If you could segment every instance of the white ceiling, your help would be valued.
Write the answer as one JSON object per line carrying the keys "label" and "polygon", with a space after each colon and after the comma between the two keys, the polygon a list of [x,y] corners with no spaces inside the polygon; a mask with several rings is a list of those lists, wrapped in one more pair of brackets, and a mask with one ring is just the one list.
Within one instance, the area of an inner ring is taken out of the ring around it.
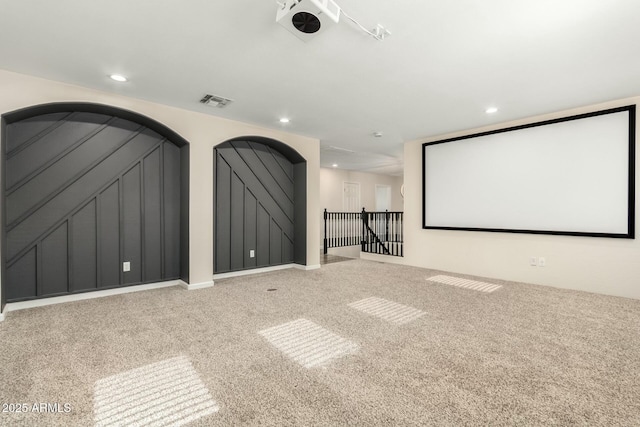
{"label": "white ceiling", "polygon": [[[305,44],[275,22],[276,0],[201,0],[169,1],[147,0],[0,0],[0,68],[95,88],[318,138],[322,145],[322,166],[338,163],[341,168],[397,174],[402,172],[402,145],[404,141],[640,94],[640,0],[336,0],[341,8],[368,28],[381,24],[393,33],[383,41],[374,40],[345,19]],[[207,92],[234,99],[226,109],[212,109],[197,102]],[[121,85],[106,78],[111,72],[124,74],[131,80]],[[492,116],[483,111],[493,105],[501,110]],[[292,121],[284,126],[277,119],[288,116]],[[372,136],[376,130],[384,133],[379,139]],[[351,150],[342,153],[328,146]]]}

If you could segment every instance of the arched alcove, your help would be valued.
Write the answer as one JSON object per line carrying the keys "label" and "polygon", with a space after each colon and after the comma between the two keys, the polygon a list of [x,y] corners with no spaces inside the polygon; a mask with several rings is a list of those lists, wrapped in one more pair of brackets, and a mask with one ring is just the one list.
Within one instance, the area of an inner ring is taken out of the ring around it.
{"label": "arched alcove", "polygon": [[306,206],[307,202],[306,185],[307,162],[296,150],[285,144],[272,139],[257,137],[242,137],[232,139],[214,147],[214,226],[215,231],[214,254],[214,273],[222,273],[294,263],[306,265],[307,254],[306,233]]}
{"label": "arched alcove", "polygon": [[86,103],[56,103],[35,106],[4,114],[2,118],[2,201],[4,205],[2,221],[3,303],[177,279],[188,281],[188,238],[189,148],[187,141],[161,123],[139,114],[111,106]]}

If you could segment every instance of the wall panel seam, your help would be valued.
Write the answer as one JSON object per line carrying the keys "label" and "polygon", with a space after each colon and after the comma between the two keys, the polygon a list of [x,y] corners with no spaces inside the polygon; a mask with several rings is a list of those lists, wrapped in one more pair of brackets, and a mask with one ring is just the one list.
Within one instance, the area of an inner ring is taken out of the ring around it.
{"label": "wall panel seam", "polygon": [[[125,172],[120,173],[117,178],[111,181],[106,185],[91,195],[88,199],[83,201],[72,209],[70,213],[56,222],[48,229],[43,232],[41,236],[49,233],[66,220],[69,216],[74,214],[88,203],[95,195],[100,193],[107,189],[111,185],[117,181],[125,174],[134,167],[135,167],[140,160],[140,158],[137,158],[131,167],[131,163],[125,168]],[[33,240],[9,260],[7,260],[7,266],[14,264],[21,256],[36,244],[41,238],[39,237]],[[143,157],[153,151],[158,146],[156,145],[142,155],[141,157]]]}
{"label": "wall panel seam", "polygon": [[112,150],[95,161],[63,183],[63,184],[24,213],[7,225],[7,231],[10,231],[16,227],[22,222],[60,194],[92,170],[98,165],[107,159],[138,135],[141,133],[136,131],[131,137],[124,140]]}
{"label": "wall panel seam", "polygon": [[73,151],[97,135],[116,120],[112,117],[96,129],[87,134],[53,157],[45,162],[45,163],[35,170],[7,189],[7,194],[10,195],[52,166]]}
{"label": "wall panel seam", "polygon": [[102,280],[101,273],[102,275],[101,260],[101,256],[102,254],[100,242],[102,237],[101,232],[101,218],[100,211],[102,207],[101,200],[101,193],[95,196],[96,204],[95,218],[96,228],[95,232],[96,244],[96,288],[101,288]]}
{"label": "wall panel seam", "polygon": [[[69,216],[67,220],[67,292],[72,292],[74,285],[74,278],[72,273],[73,271],[73,245],[72,241],[73,225],[73,216]],[[89,202],[86,206],[92,202]]]}
{"label": "wall panel seam", "polygon": [[[267,192],[271,197],[274,202],[280,209],[287,218],[293,223],[293,218],[288,214],[286,210],[278,200],[278,198],[274,195],[273,191],[268,184],[264,182],[264,181],[249,164],[242,154],[238,150],[235,146],[232,145],[233,148],[238,157],[245,165],[248,170],[252,173],[255,178],[259,183]],[[282,191],[285,196],[288,199],[286,192]],[[265,167],[270,176],[274,177],[269,173],[268,168]],[[278,181],[274,179],[276,182]]]}
{"label": "wall panel seam", "polygon": [[119,247],[118,270],[119,272],[119,286],[124,284],[123,259],[124,261],[124,226],[123,228],[124,220],[124,205],[123,194],[124,182],[123,176],[127,173],[125,172],[119,177],[118,182],[118,202],[119,224],[119,243],[118,241]]}
{"label": "wall panel seam", "polygon": [[36,142],[43,137],[52,132],[59,127],[71,119],[72,115],[73,116],[78,114],[74,112],[71,112],[54,123],[53,123],[48,127],[37,134],[26,140],[16,147],[10,151],[6,153],[6,158],[7,160],[14,156],[25,149],[29,146]]}
{"label": "wall panel seam", "polygon": [[145,250],[146,246],[145,244],[146,234],[145,205],[145,188],[144,181],[145,177],[144,170],[144,163],[147,156],[146,156],[140,161],[139,180],[139,191],[140,197],[139,201],[140,209],[140,265],[140,275],[142,282],[145,282],[146,276],[146,266],[145,262],[146,258]]}
{"label": "wall panel seam", "polygon": [[266,147],[268,148],[268,150],[276,162],[278,164],[285,174],[290,179],[293,184],[294,182],[294,180],[292,176],[285,170],[280,161],[274,153],[275,150],[270,147]]}
{"label": "wall panel seam", "polygon": [[[258,159],[265,169],[273,179],[282,191],[289,201],[293,204],[293,200],[282,186],[279,180],[275,177],[270,169],[264,162],[260,155],[254,150],[254,148],[249,145],[250,148]],[[286,174],[284,175],[288,177]]]}
{"label": "wall panel seam", "polygon": [[255,174],[240,155],[239,155],[235,149],[229,152],[233,155],[229,157],[228,155],[229,159],[225,158],[221,153],[221,156],[229,166],[232,169],[234,169],[233,165],[239,166],[241,168],[246,169],[246,172],[251,175],[247,178],[252,178],[256,181],[256,185],[258,186],[268,194],[271,201],[274,206],[274,210],[278,210],[282,215],[291,225],[293,228],[293,220],[286,212],[282,207],[275,199],[273,195],[259,178]]}
{"label": "wall panel seam", "polygon": [[161,279],[164,279],[166,275],[165,258],[165,247],[166,243],[165,238],[165,210],[166,208],[164,203],[165,179],[165,168],[164,157],[165,141],[160,146],[159,152],[160,182],[159,181],[160,188],[160,240],[161,244],[160,251],[160,271]]}

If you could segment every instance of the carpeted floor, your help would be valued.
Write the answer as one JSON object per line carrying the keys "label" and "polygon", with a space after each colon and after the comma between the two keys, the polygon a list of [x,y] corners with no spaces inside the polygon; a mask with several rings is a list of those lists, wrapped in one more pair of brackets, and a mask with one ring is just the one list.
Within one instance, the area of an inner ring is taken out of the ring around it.
{"label": "carpeted floor", "polygon": [[[442,272],[358,260],[329,264],[316,271],[287,270],[217,281],[215,287],[191,292],[175,287],[12,312],[0,326],[0,403],[68,403],[71,412],[0,413],[0,425],[41,425],[107,425],[123,413],[142,424],[171,419],[165,402],[181,395],[183,412],[174,416],[173,422],[190,421],[193,426],[282,425],[571,425],[640,426],[640,301],[467,276],[503,286],[489,293],[425,280]],[[152,386],[154,380],[174,384],[137,404],[136,397]],[[186,417],[191,399],[199,398],[202,417]],[[309,353],[311,347],[324,352],[319,357]],[[321,349],[316,343],[331,339]]]}

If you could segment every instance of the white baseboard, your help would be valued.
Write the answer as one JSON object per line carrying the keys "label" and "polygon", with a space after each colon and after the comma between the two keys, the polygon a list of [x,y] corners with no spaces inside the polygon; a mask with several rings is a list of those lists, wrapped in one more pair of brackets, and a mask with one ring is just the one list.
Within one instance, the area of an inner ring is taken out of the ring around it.
{"label": "white baseboard", "polygon": [[361,252],[360,259],[379,262],[395,264],[399,264],[403,265],[406,264],[405,258],[397,256],[386,255]]}
{"label": "white baseboard", "polygon": [[54,297],[39,299],[35,300],[7,303],[5,307],[5,313],[7,312],[31,308],[76,301],[92,299],[110,296],[141,291],[169,287],[178,285],[182,280],[170,280],[172,281],[161,282],[108,289]]}
{"label": "white baseboard", "polygon": [[189,284],[181,280],[180,279],[179,284],[180,286],[187,290],[194,290],[207,288],[215,286],[214,285],[214,281],[210,281],[192,284]]}
{"label": "white baseboard", "polygon": [[0,322],[4,321],[5,319],[5,315],[4,313],[0,313]]}
{"label": "white baseboard", "polygon": [[215,280],[235,277],[256,274],[275,271],[292,268],[304,270],[311,270],[315,269],[320,268],[320,265],[309,266],[292,263],[286,264],[274,266],[259,268],[238,271],[226,273],[214,274],[213,279]]}
{"label": "white baseboard", "polygon": [[312,265],[306,265],[294,264],[293,267],[294,268],[306,271],[318,269],[322,268],[320,264]]}
{"label": "white baseboard", "polygon": [[214,274],[213,278],[214,280],[242,276],[262,273],[275,271],[292,268],[297,264],[284,264],[280,265],[260,268],[251,269],[232,272],[216,274]]}

